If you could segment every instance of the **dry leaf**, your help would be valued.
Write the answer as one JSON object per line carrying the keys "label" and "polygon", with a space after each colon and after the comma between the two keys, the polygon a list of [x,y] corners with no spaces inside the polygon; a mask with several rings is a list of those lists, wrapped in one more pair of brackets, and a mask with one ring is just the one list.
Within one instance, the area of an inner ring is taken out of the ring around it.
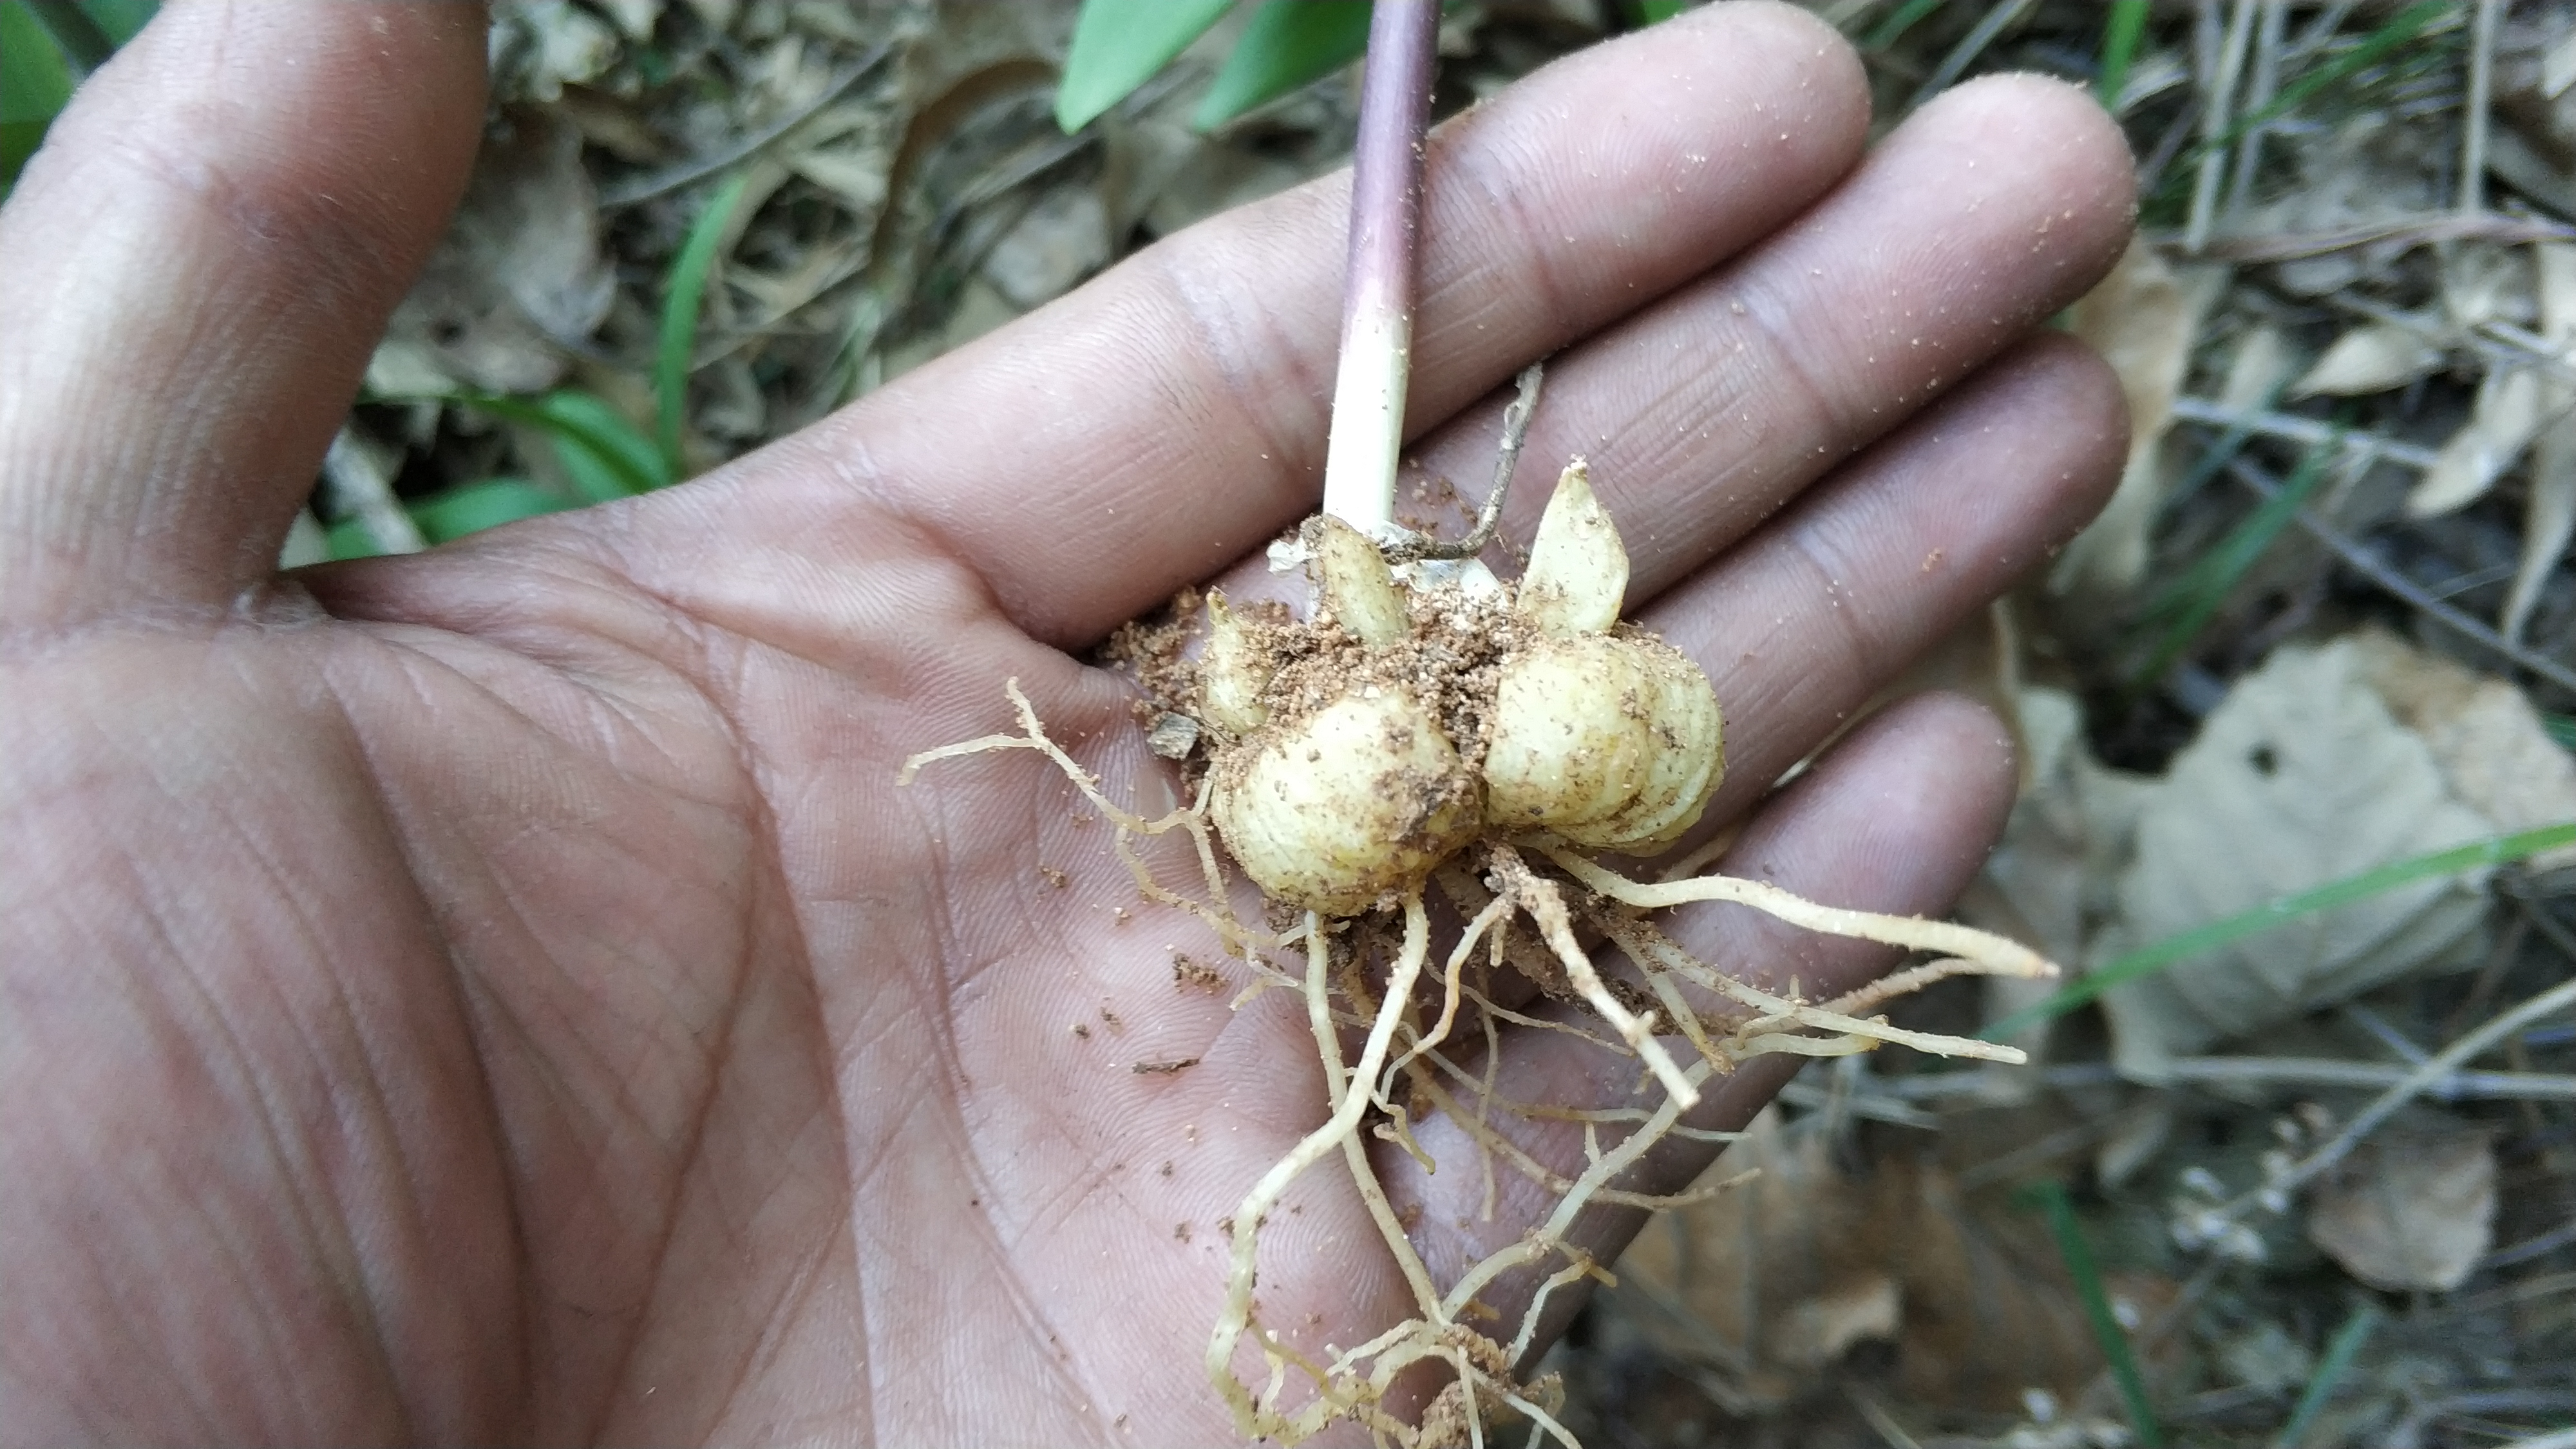
{"label": "dry leaf", "polygon": [[2464,1282],[2490,1247],[2496,1200],[2496,1161],[2486,1132],[2453,1126],[2382,1135],[2361,1147],[2316,1189],[2310,1211],[2308,1233],[2317,1246],[2360,1281],[2383,1290],[2451,1291]]}
{"label": "dry leaf", "polygon": [[2576,537],[2576,415],[2562,415],[2544,431],[2536,445],[2524,518],[2521,558],[2499,623],[2504,637],[2519,642],[2540,599],[2543,587],[2565,554],[2571,537]]}
{"label": "dry leaf", "polygon": [[[2353,637],[2365,678],[2401,723],[2424,739],[2454,796],[2481,814],[2499,831],[2522,831],[2576,820],[2576,760],[2551,738],[2535,706],[2518,686],[2416,648],[2383,631],[2370,630]],[[2533,857],[2535,867],[2548,870],[2576,863],[2576,845]]]}
{"label": "dry leaf", "polygon": [[1837,1171],[1815,1118],[1783,1129],[1776,1111],[1765,1111],[1710,1172],[1719,1181],[1758,1166],[1762,1175],[1712,1199],[1656,1217],[1620,1260],[1617,1304],[1638,1304],[1632,1319],[1664,1355],[1702,1369],[1701,1381],[1741,1412],[1780,1406],[1808,1391],[1857,1343],[1894,1340],[1902,1386],[1917,1403],[2008,1412],[2034,1384],[2066,1397],[2100,1367],[2060,1262],[2027,1216],[1990,1222],[1968,1208],[1940,1170],[1883,1160],[1865,1181]]}
{"label": "dry leaf", "polygon": [[2251,329],[2236,347],[2219,395],[2219,403],[2231,412],[2245,412],[2264,405],[2289,379],[2295,367],[2289,346],[2279,329],[2266,323]]}
{"label": "dry leaf", "polygon": [[2443,353],[2418,330],[2380,322],[2368,322],[2350,328],[2337,339],[2290,391],[2292,397],[2365,395],[2396,389],[2443,365]]}
{"label": "dry leaf", "polygon": [[2406,499],[2406,511],[2414,517],[2430,517],[2453,512],[2484,495],[2530,444],[2544,417],[2542,380],[2535,368],[2491,368],[2482,381],[2469,418],[2445,444],[2432,465]]}
{"label": "dry leaf", "polygon": [[610,72],[624,52],[617,31],[609,23],[568,0],[503,0],[494,7],[487,46],[494,98],[504,101],[557,101],[567,85],[591,84]]}
{"label": "dry leaf", "polygon": [[2444,311],[2454,335],[2464,336],[2492,320],[2527,326],[2536,314],[2531,262],[2525,248],[2481,241],[2463,241],[2442,252],[2439,279]]}
{"label": "dry leaf", "polygon": [[570,347],[595,331],[614,301],[614,275],[600,252],[596,190],[581,162],[581,133],[536,111],[514,112],[509,132],[488,139],[451,229],[392,319],[368,377],[371,386],[388,393],[455,390],[458,384],[500,393],[532,393],[554,385],[565,371]]}
{"label": "dry leaf", "polygon": [[[2554,377],[2544,380],[2543,425],[2534,452],[2519,566],[2500,620],[2501,633],[2518,641],[2540,596],[2540,590],[2576,532],[2576,388]],[[2539,243],[2534,246],[2542,337],[2567,352],[2576,341],[2576,247],[2565,243]]]}
{"label": "dry leaf", "polygon": [[[2369,682],[2363,652],[2348,639],[2322,648],[2288,646],[2238,682],[2148,799],[2139,817],[2134,859],[2119,882],[2120,921],[2092,944],[2088,955],[2097,964],[2131,947],[2167,938],[2343,876],[2492,834],[2491,822],[2454,798],[2426,740],[2401,725]],[[2206,952],[2105,994],[2122,1069],[2150,1081],[2166,1057],[2189,1053],[2448,958],[2479,930],[2487,908],[2479,876],[2418,881]]]}
{"label": "dry leaf", "polygon": [[664,0],[595,0],[599,7],[607,12],[630,41],[640,44],[650,41],[664,7]]}
{"label": "dry leaf", "polygon": [[[2084,741],[2081,708],[2071,693],[2036,685],[2020,690],[2015,705],[2026,770],[2024,783],[2001,841],[1990,854],[1985,871],[1959,908],[1970,923],[2030,941],[2054,961],[2080,962],[2096,924],[2113,909],[2116,881],[2127,866],[2138,813],[2157,783],[2150,778],[2105,767],[2093,758]],[[1987,982],[1988,1019],[2000,1019],[2053,993],[2061,983],[1997,977]],[[2048,1027],[2042,1022],[2013,1043],[2041,1057]]]}
{"label": "dry leaf", "polygon": [[1111,247],[1106,206],[1097,188],[1086,183],[1048,188],[993,246],[982,263],[983,276],[1020,308],[1034,308],[1071,289],[1108,259]]}
{"label": "dry leaf", "polygon": [[2200,267],[2177,272],[2161,261],[2150,244],[2139,238],[2108,277],[2070,310],[2070,329],[2101,352],[2118,374],[2129,406],[2132,430],[2128,460],[2119,487],[2099,518],[2070,544],[2050,577],[2052,586],[2062,592],[2083,583],[2122,590],[2135,584],[2146,570],[2148,531],[2162,494],[2158,455],[2204,314],[2222,289],[2227,274],[2224,268]]}

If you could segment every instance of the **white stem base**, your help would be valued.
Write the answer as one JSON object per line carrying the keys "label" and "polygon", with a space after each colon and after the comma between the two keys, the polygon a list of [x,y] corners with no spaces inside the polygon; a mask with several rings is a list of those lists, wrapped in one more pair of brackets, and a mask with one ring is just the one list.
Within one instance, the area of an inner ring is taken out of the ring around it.
{"label": "white stem base", "polygon": [[1403,435],[1403,409],[1409,378],[1410,324],[1403,314],[1368,306],[1357,311],[1344,335],[1330,427],[1322,511],[1341,519],[1363,534],[1384,543],[1393,541],[1393,494]]}

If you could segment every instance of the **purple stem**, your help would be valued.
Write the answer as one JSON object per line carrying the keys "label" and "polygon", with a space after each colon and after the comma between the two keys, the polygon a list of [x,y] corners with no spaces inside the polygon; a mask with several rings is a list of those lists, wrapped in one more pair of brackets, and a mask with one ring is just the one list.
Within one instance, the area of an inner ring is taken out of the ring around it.
{"label": "purple stem", "polygon": [[1340,373],[1336,385],[1324,508],[1372,535],[1382,535],[1390,521],[1396,456],[1401,444],[1421,214],[1423,159],[1439,18],[1438,0],[1378,0],[1373,9],[1355,150]]}

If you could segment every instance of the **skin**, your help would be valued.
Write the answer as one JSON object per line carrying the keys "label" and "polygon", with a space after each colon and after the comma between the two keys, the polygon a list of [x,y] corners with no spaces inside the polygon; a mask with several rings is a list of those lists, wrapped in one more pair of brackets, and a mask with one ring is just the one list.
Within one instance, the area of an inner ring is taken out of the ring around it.
{"label": "skin", "polygon": [[[1209,222],[806,432],[670,493],[509,528],[428,555],[275,574],[270,564],[382,324],[461,189],[481,118],[481,16],[464,5],[178,0],[79,96],[0,221],[0,826],[0,1442],[557,1441],[1215,1442],[1230,1432],[1197,1366],[1222,1285],[1216,1221],[1323,1110],[1298,1005],[1174,989],[1172,950],[1214,955],[1189,923],[1143,907],[1056,775],[1026,752],[948,763],[898,792],[894,767],[911,751],[1009,727],[1000,684],[1012,676],[1115,796],[1157,807],[1168,788],[1127,723],[1124,688],[1065,653],[1248,553],[1311,506],[1322,459],[1346,187],[1337,177]],[[1427,467],[1482,478],[1511,373],[1557,351],[1526,467],[1582,450],[1637,559],[1631,604],[1707,665],[1728,711],[1729,774],[1711,821],[1751,819],[1727,866],[1841,905],[1938,911],[1970,877],[2011,798],[2005,731],[1965,700],[1920,699],[1880,713],[1783,792],[1764,786],[2093,513],[2124,455],[2120,395],[2098,360],[2034,326],[2085,290],[2125,244],[2132,186],[2121,139],[2076,91],[2026,78],[1963,86],[1865,153],[1866,99],[1855,57],[1803,14],[1755,3],[1719,6],[1552,66],[1436,138],[1411,413]],[[1393,1267],[1332,1173],[1305,1178],[1264,1238],[1263,1311],[1310,1341],[1356,1342],[1407,1311]],[[1854,981],[1886,958],[1710,909],[1677,929],[1767,980]],[[1439,1273],[1520,1232],[1535,1198],[1474,1222],[1472,1164],[1395,1182]],[[1508,1041],[1505,1096],[1624,1101],[1632,1068]],[[1740,1123],[1782,1078],[1767,1062],[1716,1092],[1702,1124]],[[1583,1231],[1607,1255],[1635,1226],[1611,1213]],[[1658,1161],[1654,1183],[1695,1173],[1703,1146]]]}

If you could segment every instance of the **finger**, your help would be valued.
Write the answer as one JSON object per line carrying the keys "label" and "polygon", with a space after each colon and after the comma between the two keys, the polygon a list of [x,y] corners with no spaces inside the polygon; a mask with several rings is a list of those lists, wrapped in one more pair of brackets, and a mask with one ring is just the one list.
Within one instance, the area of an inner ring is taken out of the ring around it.
{"label": "finger", "polygon": [[[1983,708],[1953,695],[1911,700],[1862,728],[1760,814],[1720,867],[1730,874],[1764,880],[1825,903],[1895,913],[1937,913],[1963,889],[2001,827],[2013,796],[2014,770],[2008,734]],[[1485,1216],[1479,1148],[1462,1124],[1437,1115],[1416,1126],[1413,1137],[1440,1167],[1426,1175],[1401,1152],[1380,1151],[1376,1163],[1400,1214],[1420,1213],[1414,1238],[1436,1280],[1453,1284],[1478,1261],[1517,1241],[1553,1211],[1558,1195],[1497,1161],[1495,1211]],[[1845,991],[1884,971],[1893,957],[1888,948],[1801,932],[1740,906],[1698,906],[1679,911],[1667,927],[1684,948],[1757,985],[1780,990],[1793,979],[1811,999]],[[1577,1109],[1652,1106],[1660,1094],[1637,1095],[1637,1063],[1559,1033],[1519,1028],[1504,1036],[1495,1099]],[[1706,1131],[1740,1130],[1794,1073],[1799,1058],[1755,1057],[1715,1085],[1685,1121]],[[1490,1120],[1497,1131],[1560,1174],[1579,1174],[1587,1161],[1580,1123],[1521,1119],[1497,1107]],[[1652,1194],[1676,1193],[1711,1162],[1717,1144],[1677,1137],[1656,1146],[1617,1187]],[[1601,1261],[1614,1259],[1643,1221],[1636,1208],[1595,1206],[1576,1218],[1567,1241]],[[1561,1262],[1507,1276],[1478,1297],[1515,1326],[1537,1283]],[[1571,1293],[1550,1301],[1540,1346],[1550,1341],[1580,1301]],[[1604,1151],[1616,1147],[1618,1129],[1599,1134]]]}
{"label": "finger", "polygon": [[482,116],[483,13],[479,4],[325,0],[176,0],[80,91],[0,214],[0,488],[0,616],[19,629],[64,625],[119,610],[216,607],[272,571],[279,544],[388,315],[435,238],[466,177]]}
{"label": "finger", "polygon": [[[1525,540],[1545,503],[1556,464],[1581,454],[1632,555],[1631,605],[1651,598],[1746,533],[1859,447],[1884,433],[2088,290],[2117,259],[2129,233],[2134,191],[2125,141],[2088,95],[2053,81],[2023,76],[1980,81],[1949,92],[1908,120],[1823,202],[1738,262],[1553,362],[1523,457],[1539,464],[1505,516]],[[1464,417],[1419,451],[1425,472],[1466,481],[1481,500],[1498,436],[1498,405]]]}
{"label": "finger", "polygon": [[1707,669],[1723,711],[1726,774],[1689,846],[1745,809],[1915,660],[2055,552],[2097,513],[2117,483],[2127,450],[2127,409],[2116,375],[2084,345],[2052,332],[2029,340],[1775,518],[1703,574],[1659,598],[1643,619]]}
{"label": "finger", "polygon": [[[1236,558],[1315,504],[1338,327],[1347,173],[1207,222],[1136,257],[1067,299],[901,379],[817,428],[684,495],[658,500],[644,539],[691,553],[687,577],[670,568],[672,587],[695,596],[719,578],[807,573],[888,526],[885,515],[965,562],[1020,625],[1052,643],[1083,642]],[[1809,204],[1859,159],[1868,115],[1864,79],[1848,47],[1828,28],[1793,7],[1764,3],[1715,6],[1563,60],[1441,128],[1432,145],[1410,414],[1419,431],[1477,398],[1528,360],[1604,325],[1769,233]],[[717,518],[754,555],[711,570],[694,547]],[[740,627],[770,635],[800,628],[803,599]]]}

